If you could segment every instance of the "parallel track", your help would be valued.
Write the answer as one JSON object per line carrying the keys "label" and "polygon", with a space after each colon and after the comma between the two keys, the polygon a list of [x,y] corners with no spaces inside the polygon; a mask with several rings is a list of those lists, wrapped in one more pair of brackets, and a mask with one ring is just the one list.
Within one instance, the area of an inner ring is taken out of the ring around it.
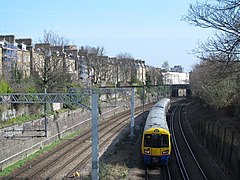
{"label": "parallel track", "polygon": [[[43,178],[47,179],[48,178],[57,177],[60,171],[67,167],[66,164],[74,164],[73,161],[79,161],[77,166],[73,167],[69,167],[68,171],[64,178],[68,177],[88,160],[91,159],[91,145],[90,141],[91,137],[91,131],[87,131],[89,132],[84,133],[75,138],[64,143],[50,152],[42,155],[37,161],[32,161],[25,167],[15,172],[14,175],[5,179],[29,178],[33,179],[34,178]],[[115,133],[120,131],[130,123],[127,123],[130,118],[130,111],[126,111],[122,113],[114,116],[112,118],[100,123],[99,129],[100,137],[100,148],[104,146],[108,141],[109,137],[106,137],[109,133],[111,137]],[[142,113],[142,107],[137,107],[135,115],[138,115]],[[152,106],[152,102],[151,104],[145,106],[146,110]],[[104,138],[108,140],[101,142],[101,139],[105,139]],[[110,126],[114,123],[114,127]],[[114,129],[114,133],[110,132]],[[83,159],[78,157],[85,157]],[[86,151],[89,154],[85,154]]]}
{"label": "parallel track", "polygon": [[184,180],[195,179],[207,179],[206,175],[204,173],[192,151],[186,138],[181,124],[181,114],[183,106],[179,105],[173,109],[172,115],[170,118],[170,128],[173,148],[174,150],[179,168],[180,171]]}
{"label": "parallel track", "polygon": [[[100,144],[99,142],[99,147],[100,149],[104,147],[114,135],[115,134],[123,129],[128,126],[128,124],[123,122],[129,118],[127,116],[124,121],[115,122],[115,125],[109,129],[106,130],[108,131],[101,132],[100,136],[99,134],[99,139],[101,139]],[[79,170],[87,161],[91,159],[91,143],[83,152],[79,152],[79,157],[84,151],[88,152],[83,160],[78,163],[77,166],[68,173],[67,174],[63,179],[67,179],[69,177],[75,172]],[[65,162],[66,166],[68,165],[68,162]],[[69,164],[71,161],[70,159]],[[55,175],[55,174],[56,173],[52,174]],[[78,157],[77,155],[76,158]],[[56,174],[58,173],[57,171]]]}

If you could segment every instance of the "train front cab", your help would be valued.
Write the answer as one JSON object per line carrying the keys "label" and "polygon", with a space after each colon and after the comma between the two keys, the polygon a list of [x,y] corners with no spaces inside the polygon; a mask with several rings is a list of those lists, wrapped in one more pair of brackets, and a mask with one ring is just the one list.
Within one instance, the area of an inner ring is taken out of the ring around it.
{"label": "train front cab", "polygon": [[155,166],[162,165],[167,165],[168,161],[171,151],[170,140],[170,136],[169,132],[163,129],[159,128],[156,129],[152,128],[149,130],[144,132],[143,137],[142,144],[142,148],[143,160],[145,165],[157,165]]}

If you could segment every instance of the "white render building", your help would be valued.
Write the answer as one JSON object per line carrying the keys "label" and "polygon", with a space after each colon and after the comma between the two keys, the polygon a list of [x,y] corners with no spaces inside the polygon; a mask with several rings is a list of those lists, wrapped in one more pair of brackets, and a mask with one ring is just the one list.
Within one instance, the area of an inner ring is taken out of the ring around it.
{"label": "white render building", "polygon": [[165,72],[167,73],[162,73],[163,75],[163,84],[169,85],[176,84],[189,84],[189,73],[185,73],[173,72]]}

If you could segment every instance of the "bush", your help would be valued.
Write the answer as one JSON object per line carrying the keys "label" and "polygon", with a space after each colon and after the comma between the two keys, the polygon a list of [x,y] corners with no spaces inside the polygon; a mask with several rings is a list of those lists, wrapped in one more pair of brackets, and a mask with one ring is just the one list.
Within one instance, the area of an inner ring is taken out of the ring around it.
{"label": "bush", "polygon": [[0,128],[7,127],[5,126],[10,126],[14,124],[21,124],[28,121],[37,119],[43,117],[40,115],[30,115],[24,114],[24,115],[12,118],[6,121],[1,121]]}

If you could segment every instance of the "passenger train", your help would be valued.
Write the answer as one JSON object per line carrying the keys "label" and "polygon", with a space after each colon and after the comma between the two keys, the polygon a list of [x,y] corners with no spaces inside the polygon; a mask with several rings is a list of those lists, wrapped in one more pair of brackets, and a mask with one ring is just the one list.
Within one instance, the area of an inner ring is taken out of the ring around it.
{"label": "passenger train", "polygon": [[143,132],[141,150],[143,156],[143,160],[145,165],[167,165],[168,161],[171,151],[171,145],[170,134],[167,122],[167,113],[170,107],[171,103],[170,99],[168,98],[163,98],[154,105],[151,109],[147,117],[144,128]]}

